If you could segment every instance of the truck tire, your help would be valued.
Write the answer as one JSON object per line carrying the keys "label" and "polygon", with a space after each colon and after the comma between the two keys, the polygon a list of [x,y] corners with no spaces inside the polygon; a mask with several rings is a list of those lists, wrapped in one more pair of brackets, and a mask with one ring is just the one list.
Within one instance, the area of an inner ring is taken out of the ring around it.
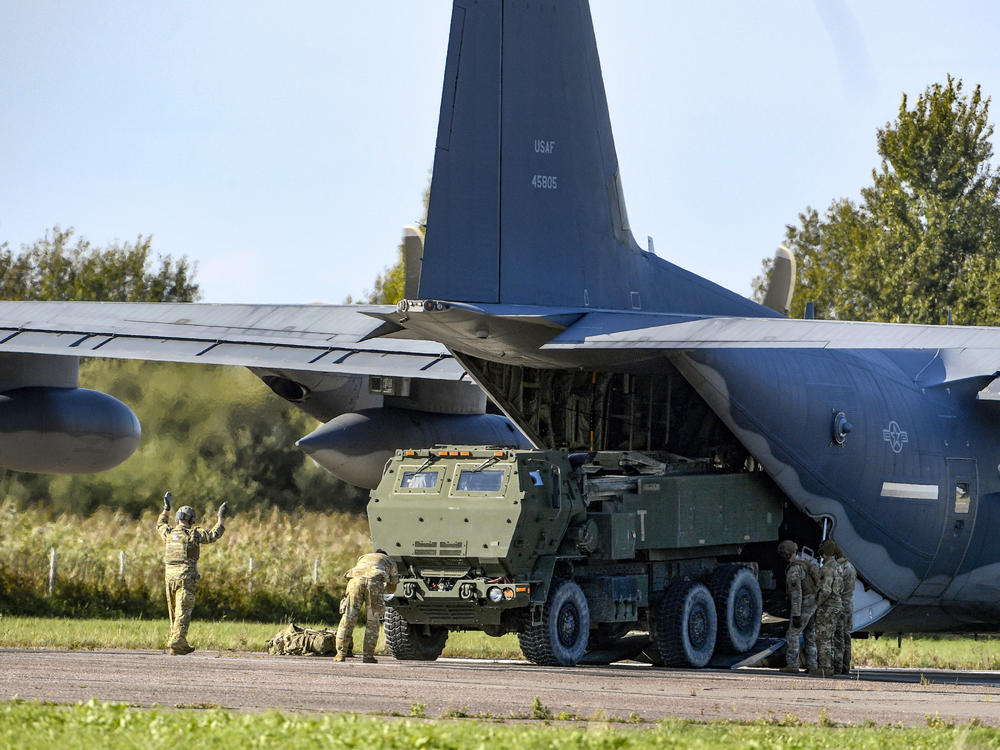
{"label": "truck tire", "polygon": [[385,617],[385,634],[387,644],[393,656],[399,660],[408,660],[435,661],[442,652],[448,636],[448,629],[443,626],[411,625],[393,607],[387,607]]}
{"label": "truck tire", "polygon": [[751,568],[739,565],[725,565],[714,570],[711,575],[708,584],[717,608],[718,635],[717,640],[718,649],[723,652],[737,654],[750,650],[756,642],[760,633],[762,613],[762,596],[759,583]]}
{"label": "truck tire", "polygon": [[677,581],[669,586],[659,605],[655,642],[665,667],[691,667],[698,668],[706,666],[713,655],[717,632],[717,620],[716,607],[709,589],[703,584],[690,581]]}
{"label": "truck tire", "polygon": [[574,581],[562,580],[555,583],[543,610],[542,622],[537,625],[526,625],[518,635],[519,644],[525,657],[534,664],[549,666],[575,666],[587,651],[590,622],[589,608],[584,593]]}

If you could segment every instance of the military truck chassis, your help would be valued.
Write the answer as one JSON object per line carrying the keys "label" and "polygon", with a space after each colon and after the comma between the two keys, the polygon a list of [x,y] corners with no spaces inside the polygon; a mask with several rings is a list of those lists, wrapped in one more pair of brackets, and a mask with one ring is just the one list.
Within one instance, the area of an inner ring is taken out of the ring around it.
{"label": "military truck chassis", "polygon": [[669,666],[704,667],[716,651],[741,653],[752,647],[760,631],[762,600],[756,564],[740,558],[746,546],[776,541],[781,520],[781,494],[761,472],[720,472],[707,461],[654,457],[622,451],[572,455],[563,452],[471,447],[397,451],[368,506],[373,542],[395,558],[402,578],[387,615],[386,630],[388,645],[398,659],[435,659],[450,630],[479,630],[494,636],[516,632],[525,657],[536,664],[571,666],[632,630],[649,633],[653,661]]}

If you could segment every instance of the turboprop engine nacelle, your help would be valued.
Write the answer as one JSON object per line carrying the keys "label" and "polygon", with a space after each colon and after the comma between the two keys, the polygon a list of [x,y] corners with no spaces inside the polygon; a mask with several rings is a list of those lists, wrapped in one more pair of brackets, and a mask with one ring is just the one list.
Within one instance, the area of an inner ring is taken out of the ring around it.
{"label": "turboprop engine nacelle", "polygon": [[103,471],[117,466],[136,450],[141,436],[139,421],[129,407],[111,396],[100,392],[78,388],[79,358],[70,356],[34,354],[2,354],[0,358],[0,466],[11,470],[38,473],[82,474]]}
{"label": "turboprop engine nacelle", "polygon": [[375,488],[381,479],[385,464],[398,448],[429,447],[442,444],[499,445],[526,448],[533,447],[506,417],[490,414],[444,414],[389,407],[384,407],[342,414],[331,420],[297,442],[297,446],[324,468],[345,481],[360,487]]}
{"label": "turboprop engine nacelle", "polygon": [[140,443],[141,431],[138,419],[126,405],[109,395],[89,389],[45,387],[20,388],[0,393],[0,465],[10,470],[39,473],[79,474],[99,472],[115,467],[131,455]]}

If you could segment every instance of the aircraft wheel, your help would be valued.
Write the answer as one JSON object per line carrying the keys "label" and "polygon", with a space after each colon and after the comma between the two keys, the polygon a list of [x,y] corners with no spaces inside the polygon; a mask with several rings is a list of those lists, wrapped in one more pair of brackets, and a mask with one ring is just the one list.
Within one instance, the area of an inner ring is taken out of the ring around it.
{"label": "aircraft wheel", "polygon": [[690,581],[677,581],[669,586],[659,605],[655,641],[664,666],[701,668],[708,664],[714,651],[717,632],[717,617],[715,604],[708,588],[703,584]]}
{"label": "aircraft wheel", "polygon": [[760,633],[762,613],[762,596],[759,583],[751,568],[739,565],[726,565],[718,568],[712,572],[708,583],[710,591],[716,604],[718,629],[717,644],[720,651],[736,654],[748,651],[756,642]]}
{"label": "aircraft wheel", "polygon": [[581,588],[573,581],[564,580],[555,583],[543,610],[542,622],[537,625],[527,625],[517,637],[524,656],[534,664],[552,666],[575,666],[587,650],[590,622],[589,607]]}
{"label": "aircraft wheel", "polygon": [[393,607],[387,607],[385,617],[385,635],[387,644],[393,656],[399,660],[409,660],[432,661],[437,659],[443,651],[448,635],[447,627],[442,626],[409,624]]}

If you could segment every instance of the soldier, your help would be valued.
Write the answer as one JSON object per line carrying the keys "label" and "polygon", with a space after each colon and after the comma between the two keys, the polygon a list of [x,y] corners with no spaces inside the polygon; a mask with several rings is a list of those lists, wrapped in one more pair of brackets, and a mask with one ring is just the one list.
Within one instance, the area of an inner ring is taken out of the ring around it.
{"label": "soldier", "polygon": [[779,671],[799,674],[800,635],[804,637],[806,664],[811,673],[818,669],[815,631],[815,623],[816,595],[819,572],[815,563],[810,560],[795,557],[798,548],[795,542],[785,539],[778,546],[778,555],[789,563],[786,572],[786,589],[790,602],[790,618],[786,638],[786,665]]}
{"label": "soldier", "polygon": [[820,584],[817,596],[816,633],[819,662],[819,669],[816,673],[831,677],[836,671],[837,666],[834,659],[835,644],[839,643],[843,626],[842,620],[841,591],[843,586],[840,567],[835,558],[836,543],[829,539],[820,546],[820,552],[823,562],[820,572]]}
{"label": "soldier", "polygon": [[385,613],[384,595],[394,593],[398,582],[398,572],[395,564],[383,549],[379,549],[372,553],[362,555],[352,569],[344,575],[349,579],[346,591],[340,607],[341,617],[336,636],[337,654],[334,661],[342,661],[353,654],[353,630],[362,607],[367,603],[367,619],[363,645],[363,663],[377,663],[374,653],[378,638],[380,623]]}
{"label": "soldier", "polygon": [[195,650],[188,643],[186,637],[193,609],[197,582],[200,577],[197,570],[197,561],[200,555],[200,545],[213,543],[224,534],[224,519],[228,512],[228,504],[224,501],[218,509],[218,521],[210,531],[192,525],[195,519],[195,510],[189,506],[182,506],[176,513],[177,526],[169,526],[169,513],[171,509],[172,493],[167,491],[163,500],[163,510],[157,521],[157,531],[165,543],[165,575],[167,602],[171,629],[167,652],[172,655],[185,655]]}
{"label": "soldier", "polygon": [[852,644],[851,633],[853,629],[853,597],[857,575],[855,567],[845,556],[838,544],[834,553],[842,575],[841,599],[842,603],[842,623],[841,643],[835,654],[835,666],[838,674],[850,674],[852,658]]}

